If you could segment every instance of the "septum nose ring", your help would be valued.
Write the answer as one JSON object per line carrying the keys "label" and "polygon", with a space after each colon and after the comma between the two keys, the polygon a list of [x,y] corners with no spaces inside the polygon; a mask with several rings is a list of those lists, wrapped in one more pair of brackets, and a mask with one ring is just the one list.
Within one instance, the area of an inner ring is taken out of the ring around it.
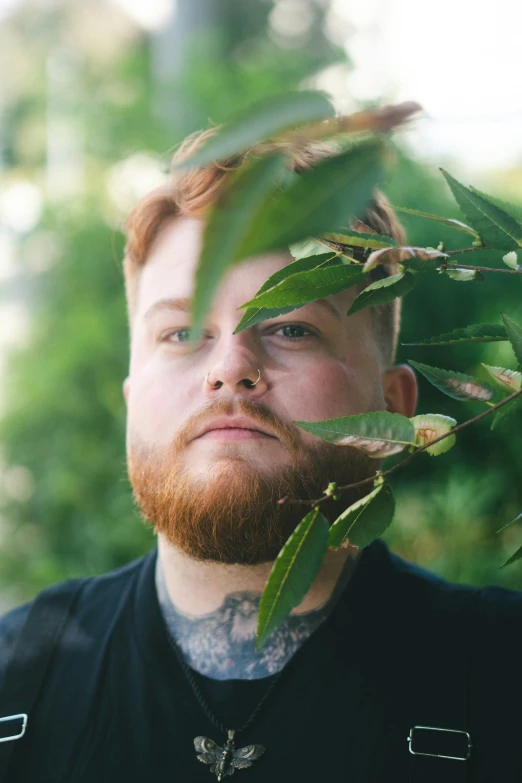
{"label": "septum nose ring", "polygon": [[[256,385],[259,381],[261,377],[261,374],[259,369],[257,369],[258,375],[258,376],[255,382],[251,381],[249,381],[249,388]],[[208,378],[210,372],[208,372],[205,378],[206,383],[213,389],[217,388],[216,386],[209,383]]]}

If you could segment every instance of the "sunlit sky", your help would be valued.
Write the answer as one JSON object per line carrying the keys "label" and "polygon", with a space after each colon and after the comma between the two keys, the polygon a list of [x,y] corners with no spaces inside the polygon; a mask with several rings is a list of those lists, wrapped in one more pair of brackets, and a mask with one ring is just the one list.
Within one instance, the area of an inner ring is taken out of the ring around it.
{"label": "sunlit sky", "polygon": [[397,99],[415,99],[422,104],[429,116],[420,123],[409,139],[421,155],[437,159],[447,154],[458,158],[463,167],[472,169],[510,166],[522,162],[522,4],[507,0],[497,0],[493,3],[482,0],[440,0],[435,4],[422,3],[416,0],[341,0],[334,3],[334,8],[351,20],[357,32],[346,42],[355,67],[351,82],[352,88],[362,98],[385,96]]}

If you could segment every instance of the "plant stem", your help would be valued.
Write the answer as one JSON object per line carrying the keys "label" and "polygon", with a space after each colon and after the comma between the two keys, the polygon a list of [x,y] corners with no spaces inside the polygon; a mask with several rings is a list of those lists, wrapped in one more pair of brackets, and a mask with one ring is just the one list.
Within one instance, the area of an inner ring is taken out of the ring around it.
{"label": "plant stem", "polygon": [[475,252],[483,250],[494,250],[489,246],[481,246],[471,247],[449,251],[445,251],[446,255],[450,256],[457,255],[465,253]]}
{"label": "plant stem", "polygon": [[452,264],[441,264],[439,268],[455,268],[473,270],[487,272],[504,273],[518,275],[522,275],[522,270],[515,270],[499,268],[490,268],[479,266],[470,266],[451,263]]}
{"label": "plant stem", "polygon": [[[434,440],[420,447],[396,464],[384,472],[379,472],[369,477],[354,483],[336,488],[336,492],[346,490],[372,482],[379,476],[384,477],[389,475],[409,462],[420,453],[443,439],[488,416],[512,400],[522,396],[522,388],[507,397],[492,407],[478,415],[458,425]],[[287,496],[277,501],[281,504],[287,502],[293,504],[317,506],[329,499],[329,495],[313,500],[305,500],[297,498],[290,498]]]}

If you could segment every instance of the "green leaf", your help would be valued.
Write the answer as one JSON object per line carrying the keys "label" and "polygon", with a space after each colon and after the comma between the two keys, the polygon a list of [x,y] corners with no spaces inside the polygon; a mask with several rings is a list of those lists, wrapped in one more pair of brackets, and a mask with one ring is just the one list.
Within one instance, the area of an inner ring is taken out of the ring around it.
{"label": "green leaf", "polygon": [[344,266],[338,255],[330,251],[325,253],[323,247],[321,254],[312,256],[307,256],[291,262],[270,276],[262,285],[256,294],[257,296],[274,288],[284,280],[299,273],[306,272],[321,268],[339,266]]}
{"label": "green leaf", "polygon": [[464,282],[473,282],[480,283],[484,282],[484,277],[480,271],[476,270],[464,269],[455,266],[453,267],[446,267],[445,272],[446,276],[454,280]]}
{"label": "green leaf", "polygon": [[351,545],[362,548],[367,546],[384,532],[390,524],[393,518],[395,510],[395,501],[390,484],[384,483],[379,486],[368,495],[353,504],[340,515],[331,526],[328,541],[328,546],[335,549],[342,545],[344,541],[348,539]]}
{"label": "green leaf", "polygon": [[334,115],[334,110],[326,95],[322,92],[306,90],[308,91],[296,91],[271,97],[258,102],[232,121],[218,130],[208,141],[189,158],[179,164],[178,169],[184,169],[196,166],[203,166],[216,161],[222,161],[238,155],[262,141],[273,137],[284,131],[297,125],[325,119]]}
{"label": "green leaf", "polygon": [[[303,257],[289,264],[269,277],[257,292],[256,296],[267,290],[273,288],[283,280],[292,275],[297,273],[316,269],[322,266],[337,266],[342,265],[342,261],[334,255],[328,253],[321,256]],[[291,311],[296,307],[292,304],[291,306],[268,309],[269,308],[249,308],[244,314],[234,332],[235,334],[260,322]]]}
{"label": "green leaf", "polygon": [[[451,430],[457,423],[455,419],[441,414],[421,414],[415,416],[410,419],[414,425],[415,431],[415,444],[420,447],[432,442]],[[437,456],[446,452],[452,448],[456,441],[456,437],[453,433],[432,446],[428,446],[425,450],[430,456]]]}
{"label": "green leaf", "polygon": [[228,266],[250,256],[283,248],[308,236],[335,228],[349,215],[363,210],[370,198],[381,171],[381,159],[385,145],[376,138],[355,145],[346,153],[327,159],[293,179],[284,190],[281,185],[286,169],[285,158],[280,155],[264,157],[239,170],[226,182],[209,214],[206,224],[200,261],[196,275],[196,288],[193,318],[193,335],[197,337],[217,286]]}
{"label": "green leaf", "polygon": [[356,263],[362,266],[361,260],[354,259],[346,252],[347,248],[340,249],[340,247],[326,239],[326,235],[322,237],[309,238],[299,242],[293,243],[289,246],[290,253],[298,260],[316,255],[320,255],[328,251],[336,253],[342,263]]}
{"label": "green leaf", "polygon": [[508,339],[512,346],[516,358],[519,363],[522,363],[522,328],[514,321],[503,313],[501,313]]}
{"label": "green leaf", "polygon": [[375,234],[362,232],[358,232],[352,229],[347,229],[347,233],[328,233],[324,234],[324,238],[328,241],[338,244],[363,248],[379,249],[383,248],[394,247],[398,245],[397,241],[392,238],[385,235]]}
{"label": "green leaf", "polygon": [[438,389],[449,396],[457,400],[463,401],[472,400],[479,400],[483,401],[490,400],[494,393],[493,388],[487,384],[479,381],[468,375],[454,371],[450,371],[409,360],[409,364],[419,371],[428,381]]}
{"label": "green leaf", "polygon": [[408,272],[401,272],[401,273],[378,280],[365,288],[354,300],[347,314],[350,315],[366,307],[383,304],[408,293],[412,290],[415,284],[414,276]]}
{"label": "green leaf", "polygon": [[436,221],[454,228],[470,235],[478,239],[478,233],[473,228],[458,220],[450,218],[447,218],[416,210],[404,207],[393,206],[392,209],[397,212],[400,212]]}
{"label": "green leaf", "polygon": [[297,260],[299,260],[314,256],[323,254],[327,248],[324,244],[321,243],[319,239],[310,237],[304,240],[294,243],[289,246],[289,250],[292,256]]}
{"label": "green leaf", "polygon": [[204,229],[203,244],[196,276],[196,287],[193,309],[193,335],[197,337],[218,285],[227,268],[243,256],[242,247],[254,224],[265,200],[271,194],[286,171],[286,163],[282,155],[261,158],[239,170],[225,183],[209,213]]}
{"label": "green leaf", "polygon": [[491,430],[496,429],[500,423],[509,420],[514,415],[512,414],[522,413],[522,397],[518,397],[499,408],[496,412],[491,425]]}
{"label": "green leaf", "polygon": [[315,422],[293,421],[295,425],[306,431],[323,439],[341,446],[350,445],[363,451],[371,457],[378,458],[383,458],[402,451],[406,445],[411,445],[414,441],[415,433],[413,424],[409,419],[401,414],[384,411],[373,411],[373,412],[341,417],[323,421]]}
{"label": "green leaf", "polygon": [[296,307],[337,293],[363,281],[364,276],[357,266],[341,264],[337,266],[322,267],[292,275],[284,279],[274,287],[262,293],[240,306],[242,308],[271,308],[292,306]]}
{"label": "green leaf", "polygon": [[240,321],[236,327],[233,333],[236,334],[263,321],[275,318],[288,313],[297,308],[293,305],[287,307],[271,308],[251,308],[247,309]]}
{"label": "green leaf", "polygon": [[419,342],[401,343],[401,345],[406,346],[434,345],[434,346],[455,344],[493,342],[508,340],[505,328],[497,324],[477,324],[461,328],[456,329],[448,333],[445,333],[439,336],[428,338]]}
{"label": "green leaf", "polygon": [[276,558],[262,596],[259,609],[256,643],[256,650],[260,649],[274,629],[280,624],[293,608],[301,602],[312,584],[320,568],[328,544],[329,524],[327,519],[315,508],[307,514],[285,544]]}
{"label": "green leaf", "polygon": [[485,363],[481,363],[482,365],[487,371],[499,386],[512,392],[520,389],[522,385],[522,373],[509,369],[495,366],[491,366]]}
{"label": "green leaf", "polygon": [[313,167],[305,170],[285,189],[276,188],[269,198],[265,199],[262,207],[251,223],[249,232],[242,244],[238,255],[242,258],[284,248],[303,239],[337,229],[348,217],[363,212],[381,175],[383,154],[385,149],[383,142],[377,139],[369,139],[355,145],[346,152],[324,160]]}
{"label": "green leaf", "polygon": [[522,557],[522,546],[520,546],[516,551],[501,567],[502,568],[503,568],[521,559]]}
{"label": "green leaf", "polygon": [[465,187],[443,169],[440,170],[448,183],[455,198],[467,220],[478,233],[483,242],[496,249],[508,251],[522,247],[522,225],[509,214],[497,206],[487,197],[474,189]]}
{"label": "green leaf", "polygon": [[522,226],[522,208],[520,205],[509,202],[485,193],[474,187],[469,188],[486,200],[490,202],[509,215]]}

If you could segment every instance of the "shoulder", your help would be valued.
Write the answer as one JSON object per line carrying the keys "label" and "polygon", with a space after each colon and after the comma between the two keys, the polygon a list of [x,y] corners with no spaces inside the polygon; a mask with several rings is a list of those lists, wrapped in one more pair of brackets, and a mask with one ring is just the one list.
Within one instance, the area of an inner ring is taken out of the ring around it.
{"label": "shoulder", "polygon": [[153,548],[148,553],[117,569],[102,575],[85,579],[75,610],[75,617],[86,625],[93,621],[98,621],[102,625],[105,617],[108,620],[118,613],[118,608],[123,606],[126,602],[130,593],[133,589],[145,566],[149,561],[155,559],[157,550]]}
{"label": "shoulder", "polygon": [[459,584],[453,583],[430,571],[405,559],[389,550],[383,541],[379,540],[374,543],[376,551],[374,556],[380,563],[381,569],[395,594],[406,601],[408,606],[418,611],[430,608],[438,612],[453,614],[465,611],[475,613],[479,622],[483,627],[513,623],[520,630],[522,618],[522,591],[515,590],[493,585],[479,587],[468,584]]}
{"label": "shoulder", "polygon": [[[481,704],[500,709],[505,709],[506,693],[513,692],[522,697],[522,679],[515,679],[515,670],[522,651],[522,592],[492,585],[481,587],[465,584],[455,584],[391,552],[383,541],[378,540],[368,547],[374,550],[369,559],[371,563],[365,583],[368,587],[375,581],[365,628],[376,649],[374,656],[375,666],[381,663],[383,638],[394,641],[387,649],[388,662],[399,670],[406,660],[412,672],[418,670],[419,682],[425,675],[428,659],[434,671],[443,671],[470,656],[473,662],[473,681],[480,692]],[[368,610],[368,603],[362,602]]]}
{"label": "shoulder", "polygon": [[147,554],[121,567],[103,575],[76,580],[67,580],[40,591],[33,599],[12,609],[0,617],[0,689],[2,684],[4,673],[23,627],[37,599],[44,599],[49,592],[56,593],[68,591],[74,583],[80,583],[80,591],[74,607],[72,623],[76,628],[81,627],[84,631],[108,626],[118,614],[118,608],[123,606],[146,560],[155,557],[156,550],[154,549]]}

